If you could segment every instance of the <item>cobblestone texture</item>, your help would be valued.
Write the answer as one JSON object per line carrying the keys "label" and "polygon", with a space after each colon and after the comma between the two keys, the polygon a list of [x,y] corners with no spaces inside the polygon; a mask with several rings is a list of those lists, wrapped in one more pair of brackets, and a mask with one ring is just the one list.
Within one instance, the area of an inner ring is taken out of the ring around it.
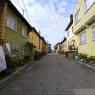
{"label": "cobblestone texture", "polygon": [[46,56],[33,66],[31,66],[25,70],[26,71],[19,76],[13,81],[4,88],[0,90],[0,95],[95,95],[95,72],[94,72],[87,68],[81,65],[74,62],[73,60],[65,58],[64,56],[60,55],[48,55]]}

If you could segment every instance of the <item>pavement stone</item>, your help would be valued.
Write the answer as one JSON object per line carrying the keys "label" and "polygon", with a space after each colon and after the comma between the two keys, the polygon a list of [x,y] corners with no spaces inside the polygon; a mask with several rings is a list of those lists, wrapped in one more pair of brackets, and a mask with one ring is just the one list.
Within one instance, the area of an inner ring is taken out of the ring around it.
{"label": "pavement stone", "polygon": [[0,95],[95,95],[95,72],[87,68],[80,64],[78,64],[74,61],[70,59],[66,58],[62,55],[55,54],[51,54],[42,58],[42,59],[32,66],[30,66],[22,73],[10,83],[5,87],[2,89],[0,89]]}

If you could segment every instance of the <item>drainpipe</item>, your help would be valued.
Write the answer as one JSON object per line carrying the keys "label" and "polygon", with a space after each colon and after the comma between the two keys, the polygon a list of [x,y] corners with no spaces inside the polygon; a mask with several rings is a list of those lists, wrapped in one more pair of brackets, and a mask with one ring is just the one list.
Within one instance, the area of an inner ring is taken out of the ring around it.
{"label": "drainpipe", "polygon": [[7,2],[4,0],[0,0],[0,44],[1,46],[4,42],[5,29],[6,23],[6,19],[7,7]]}

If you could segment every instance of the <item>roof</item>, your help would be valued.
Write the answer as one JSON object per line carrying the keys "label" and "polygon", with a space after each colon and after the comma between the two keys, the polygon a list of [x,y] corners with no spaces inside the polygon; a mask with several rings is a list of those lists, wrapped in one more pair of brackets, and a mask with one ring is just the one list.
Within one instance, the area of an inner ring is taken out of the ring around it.
{"label": "roof", "polygon": [[36,27],[32,27],[32,31],[30,32],[34,31],[39,37],[40,38],[41,38],[40,34],[39,34],[35,28]]}
{"label": "roof", "polygon": [[69,31],[68,30],[71,26],[73,23],[73,15],[71,13],[70,17],[70,21],[68,25],[65,30],[65,31]]}
{"label": "roof", "polygon": [[64,43],[67,39],[65,36],[64,39],[60,42],[55,45],[58,45]]}
{"label": "roof", "polygon": [[8,7],[10,7],[12,11],[13,10],[16,14],[17,15],[18,15],[21,20],[26,24],[28,28],[28,32],[31,32],[32,29],[39,37],[41,39],[46,43],[45,39],[42,37],[40,35],[35,28],[36,27],[32,27],[29,23],[23,16],[12,3],[10,0],[4,0],[8,3]]}
{"label": "roof", "polygon": [[41,38],[46,45],[47,43],[43,37],[41,37]]}
{"label": "roof", "polygon": [[12,3],[10,0],[6,0],[7,4],[8,2],[8,7],[12,8],[10,9],[12,10],[18,15],[23,22],[27,25],[29,31],[30,29],[31,31],[32,27],[29,23],[23,16]]}
{"label": "roof", "polygon": [[60,42],[60,44],[64,43],[67,39],[68,38],[64,37],[63,41]]}
{"label": "roof", "polygon": [[32,27],[32,31],[31,32],[33,31],[37,34],[39,38],[43,40],[45,44],[46,43],[47,45],[47,43],[44,38],[40,36],[40,35],[35,28],[36,27]]}

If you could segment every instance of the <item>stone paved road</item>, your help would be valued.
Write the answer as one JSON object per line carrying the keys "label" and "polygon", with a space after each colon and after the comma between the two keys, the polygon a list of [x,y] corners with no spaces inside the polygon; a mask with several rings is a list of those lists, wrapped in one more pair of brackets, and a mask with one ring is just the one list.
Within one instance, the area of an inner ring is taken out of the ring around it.
{"label": "stone paved road", "polygon": [[24,73],[19,76],[13,81],[0,91],[0,95],[95,95],[95,72],[87,68],[82,66],[82,65],[76,63],[70,59],[68,59],[61,55],[57,55],[52,54],[54,55],[48,55],[46,56],[37,63],[34,65],[29,67]]}

